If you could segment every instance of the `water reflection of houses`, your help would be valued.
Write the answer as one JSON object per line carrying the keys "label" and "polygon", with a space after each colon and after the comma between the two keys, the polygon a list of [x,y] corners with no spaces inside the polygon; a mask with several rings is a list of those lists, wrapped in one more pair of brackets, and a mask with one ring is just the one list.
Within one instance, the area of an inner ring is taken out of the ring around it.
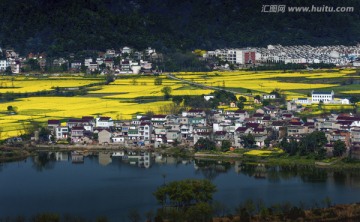
{"label": "water reflection of houses", "polygon": [[111,153],[107,152],[99,152],[98,157],[98,161],[100,165],[105,166],[111,163],[112,161],[111,157]]}
{"label": "water reflection of houses", "polygon": [[255,168],[255,172],[254,177],[257,178],[261,179],[265,179],[267,175],[267,171],[264,164],[258,164]]}
{"label": "water reflection of houses", "polygon": [[55,152],[55,155],[56,161],[69,161],[69,154],[66,152]]}
{"label": "water reflection of houses", "polygon": [[71,157],[72,163],[84,163],[84,155],[82,153],[75,151],[74,150],[71,154]]}
{"label": "water reflection of houses", "polygon": [[123,154],[125,155],[121,157],[123,161],[127,162],[133,165],[137,165],[139,167],[149,168],[150,167],[152,163],[151,154],[150,152],[140,151],[130,151],[126,153],[128,154]]}

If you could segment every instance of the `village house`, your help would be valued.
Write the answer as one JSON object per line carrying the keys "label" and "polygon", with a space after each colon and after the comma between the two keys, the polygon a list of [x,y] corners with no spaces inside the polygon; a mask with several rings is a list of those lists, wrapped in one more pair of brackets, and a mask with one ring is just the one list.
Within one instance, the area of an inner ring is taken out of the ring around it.
{"label": "village house", "polygon": [[48,130],[52,131],[53,132],[55,131],[56,127],[60,126],[60,124],[61,124],[59,120],[48,120],[48,122],[47,127],[48,125]]}
{"label": "village house", "polygon": [[60,140],[67,139],[69,135],[69,128],[66,126],[59,126],[55,128],[55,136],[56,140]]}
{"label": "village house", "polygon": [[109,128],[114,126],[114,123],[111,117],[97,117],[96,120],[96,127],[105,128]]}
{"label": "village house", "polygon": [[98,140],[99,144],[107,144],[111,143],[111,141],[112,133],[108,130],[106,129],[104,129],[99,132],[98,133]]}

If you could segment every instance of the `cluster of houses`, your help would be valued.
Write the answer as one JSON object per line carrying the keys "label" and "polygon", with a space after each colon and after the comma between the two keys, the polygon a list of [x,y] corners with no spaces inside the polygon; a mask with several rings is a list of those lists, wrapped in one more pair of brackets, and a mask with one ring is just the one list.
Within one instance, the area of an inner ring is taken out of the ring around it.
{"label": "cluster of houses", "polygon": [[[331,155],[332,150],[332,142],[339,140],[344,142],[349,150],[353,149],[354,153],[360,150],[360,118],[350,114],[332,114],[326,117],[312,118],[306,121],[294,116],[294,112],[290,110],[281,110],[278,106],[269,105],[258,109],[252,114],[244,110],[229,111],[215,110],[206,113],[204,110],[192,109],[185,111],[180,115],[155,115],[151,117],[139,115],[131,120],[114,120],[110,117],[98,117],[86,116],[76,119],[70,119],[63,125],[59,120],[48,120],[48,128],[57,140],[67,140],[74,143],[87,144],[113,144],[125,147],[143,146],[146,147],[157,147],[171,145],[183,145],[191,148],[201,138],[207,138],[213,141],[220,147],[224,140],[230,141],[233,148],[239,148],[243,147],[242,139],[244,135],[252,134],[254,138],[256,145],[261,148],[267,146],[271,146],[279,142],[283,137],[301,139],[303,136],[316,130],[325,132],[328,142],[327,149]],[[270,145],[265,141],[270,141]]]}
{"label": "cluster of houses", "polygon": [[335,45],[333,46],[318,46],[316,47],[308,45],[283,46],[281,45],[269,45],[265,48],[251,48],[229,49],[217,49],[213,51],[209,51],[203,55],[204,58],[217,57],[232,64],[245,65],[243,64],[269,63],[267,62],[277,63],[282,62],[286,64],[288,63],[303,64],[318,64],[316,63],[335,64],[338,66],[345,66],[350,64],[354,66],[360,66],[360,62],[356,60],[360,55],[360,45],[352,46]]}
{"label": "cluster of houses", "polygon": [[163,57],[162,53],[157,53],[156,50],[150,47],[142,51],[138,51],[126,46],[118,50],[109,49],[104,52],[98,52],[97,58],[85,58],[82,60],[76,60],[74,54],[70,54],[68,59],[62,58],[63,57],[52,59],[52,61],[48,61],[45,53],[33,54],[35,53],[29,53],[27,57],[20,57],[20,55],[13,50],[5,50],[4,53],[0,47],[0,55],[3,54],[4,58],[0,60],[0,72],[4,72],[9,66],[13,74],[19,74],[21,70],[27,67],[27,61],[34,58],[38,63],[41,70],[45,70],[45,66],[60,67],[65,66],[67,70],[74,72],[82,71],[93,72],[97,71],[104,74],[110,72],[116,74],[137,74],[141,73],[145,74],[149,74],[154,72],[152,65],[152,61],[162,61]]}

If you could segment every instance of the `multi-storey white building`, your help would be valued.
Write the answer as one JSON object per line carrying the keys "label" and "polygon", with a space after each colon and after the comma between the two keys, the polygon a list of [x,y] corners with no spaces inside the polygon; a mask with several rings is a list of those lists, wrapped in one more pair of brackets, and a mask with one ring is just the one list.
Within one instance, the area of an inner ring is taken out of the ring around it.
{"label": "multi-storey white building", "polygon": [[327,103],[334,100],[334,92],[333,90],[329,92],[320,92],[320,91],[318,92],[312,91],[312,102],[317,102],[324,101],[322,102]]}
{"label": "multi-storey white building", "polygon": [[5,71],[6,69],[7,66],[8,68],[8,64],[7,60],[0,60],[0,71]]}

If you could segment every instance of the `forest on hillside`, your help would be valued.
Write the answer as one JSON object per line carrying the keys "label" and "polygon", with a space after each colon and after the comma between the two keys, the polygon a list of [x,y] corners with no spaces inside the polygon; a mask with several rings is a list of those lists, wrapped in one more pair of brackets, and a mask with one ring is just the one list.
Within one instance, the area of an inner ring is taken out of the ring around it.
{"label": "forest on hillside", "polygon": [[[21,53],[36,52],[47,52],[51,57],[81,50],[103,50],[109,48],[117,48],[127,45],[139,50],[150,46],[162,52],[176,51],[180,52],[192,50],[197,48],[210,49],[225,47],[263,46],[269,44],[281,44],[285,45],[304,44],[317,45],[338,44],[351,45],[359,43],[360,25],[360,1],[354,0],[265,0],[185,0],[181,1],[167,0],[63,0],[1,0],[0,5],[0,47],[5,48],[13,48]],[[289,6],[351,6],[355,8],[354,12],[342,13],[261,13],[263,4],[283,4]]]}

